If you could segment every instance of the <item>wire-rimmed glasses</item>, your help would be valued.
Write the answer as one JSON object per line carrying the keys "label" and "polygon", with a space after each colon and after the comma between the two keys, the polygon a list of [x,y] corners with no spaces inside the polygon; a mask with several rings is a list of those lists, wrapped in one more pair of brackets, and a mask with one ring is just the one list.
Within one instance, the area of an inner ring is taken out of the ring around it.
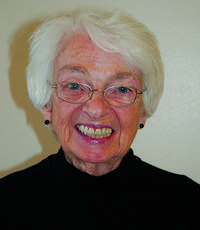
{"label": "wire-rimmed glasses", "polygon": [[86,84],[77,82],[65,81],[66,82],[59,83],[57,84],[48,82],[50,86],[56,90],[58,98],[66,102],[74,104],[79,104],[86,103],[92,96],[95,91],[102,92],[104,97],[104,98],[108,104],[119,107],[128,106],[134,103],[137,99],[139,95],[142,95],[145,90],[140,90],[134,87],[127,86],[119,84],[116,84],[112,86],[106,88],[102,90],[98,89],[94,89],[90,86]]}

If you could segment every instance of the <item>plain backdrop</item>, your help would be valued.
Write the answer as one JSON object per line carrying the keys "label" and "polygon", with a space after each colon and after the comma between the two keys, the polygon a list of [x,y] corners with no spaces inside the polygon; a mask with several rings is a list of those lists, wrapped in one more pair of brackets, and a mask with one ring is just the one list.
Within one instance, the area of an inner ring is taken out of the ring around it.
{"label": "plain backdrop", "polygon": [[59,144],[51,133],[44,125],[41,113],[34,108],[28,96],[26,87],[25,70],[27,64],[29,47],[28,39],[31,34],[41,19],[49,15],[83,6],[93,6],[111,8],[119,8],[131,14],[150,28],[157,36],[165,68],[165,90],[158,109],[153,117],[148,120],[144,129],[139,131],[132,146],[135,153],[143,160],[166,170],[186,175],[200,183],[200,63],[200,0],[104,0],[98,1],[92,0],[0,0],[0,98],[0,178],[14,171],[23,169],[38,162],[49,155],[58,151]]}

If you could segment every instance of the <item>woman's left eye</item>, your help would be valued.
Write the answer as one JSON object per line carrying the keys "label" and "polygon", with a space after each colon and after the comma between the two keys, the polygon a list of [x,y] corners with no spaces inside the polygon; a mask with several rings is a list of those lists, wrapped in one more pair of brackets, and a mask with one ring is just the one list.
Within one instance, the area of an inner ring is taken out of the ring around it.
{"label": "woman's left eye", "polygon": [[72,90],[76,90],[80,88],[79,84],[77,83],[71,83],[67,86]]}
{"label": "woman's left eye", "polygon": [[127,93],[129,90],[129,88],[125,87],[120,87],[116,90],[118,90],[118,92],[123,93]]}

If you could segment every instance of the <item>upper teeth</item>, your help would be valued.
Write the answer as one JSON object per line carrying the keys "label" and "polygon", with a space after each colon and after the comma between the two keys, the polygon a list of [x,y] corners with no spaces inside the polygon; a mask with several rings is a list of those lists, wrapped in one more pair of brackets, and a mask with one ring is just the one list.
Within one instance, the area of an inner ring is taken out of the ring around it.
{"label": "upper teeth", "polygon": [[92,128],[82,125],[77,125],[78,130],[79,130],[86,135],[91,137],[94,138],[103,138],[111,135],[112,133],[112,129],[110,128],[104,128],[100,129],[98,128],[96,129]]}

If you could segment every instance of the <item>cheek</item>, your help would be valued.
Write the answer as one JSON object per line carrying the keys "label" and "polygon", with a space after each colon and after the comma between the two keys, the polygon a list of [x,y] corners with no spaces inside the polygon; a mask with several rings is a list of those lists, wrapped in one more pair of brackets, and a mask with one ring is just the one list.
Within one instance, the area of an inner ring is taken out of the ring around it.
{"label": "cheek", "polygon": [[131,144],[137,132],[139,123],[141,107],[139,106],[132,106],[134,107],[126,108],[118,113],[120,124],[121,129],[120,138],[120,142],[123,143],[121,142],[127,143],[127,142]]}
{"label": "cheek", "polygon": [[128,113],[128,114],[127,116],[127,112],[126,114],[123,115],[125,116],[121,115],[122,118],[120,119],[121,129],[124,132],[131,133],[135,131],[137,126],[138,120],[137,115],[133,113]]}
{"label": "cheek", "polygon": [[73,114],[76,108],[75,108],[76,106],[66,103],[59,99],[54,97],[53,100],[52,120],[53,125],[56,133],[59,138],[60,142],[64,141],[63,138],[68,139],[70,136],[71,129],[73,128],[72,122]]}

